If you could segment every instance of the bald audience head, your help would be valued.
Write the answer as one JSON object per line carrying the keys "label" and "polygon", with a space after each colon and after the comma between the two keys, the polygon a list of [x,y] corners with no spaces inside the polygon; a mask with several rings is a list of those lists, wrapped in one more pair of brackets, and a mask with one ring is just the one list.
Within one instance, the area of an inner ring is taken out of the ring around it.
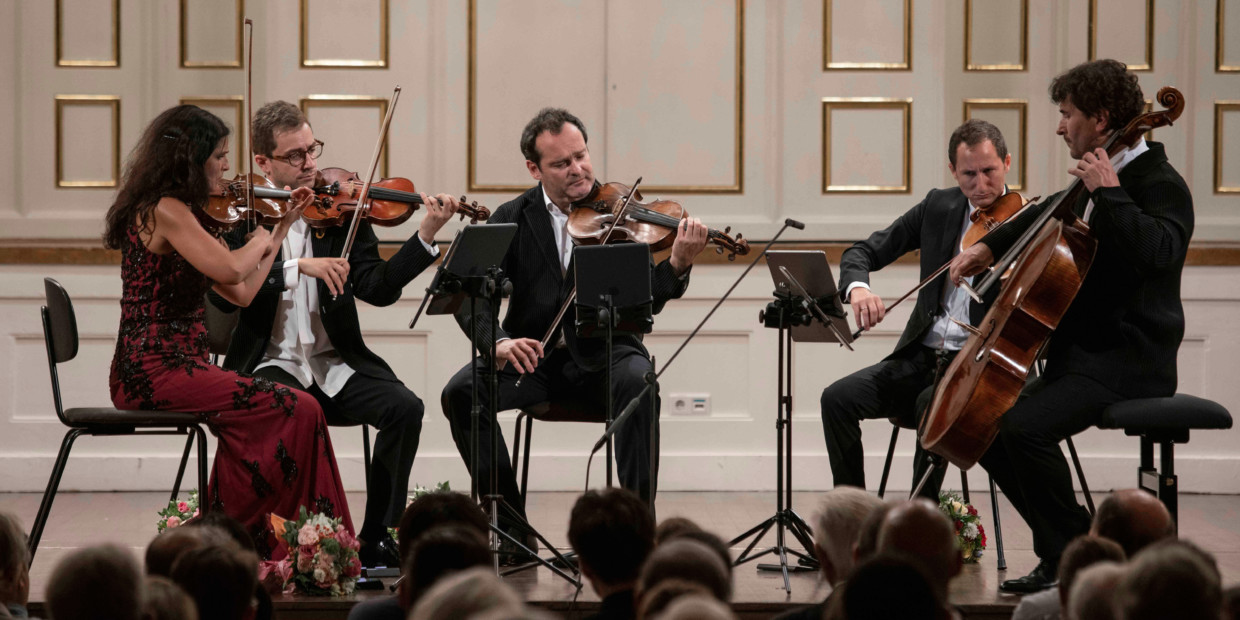
{"label": "bald audience head", "polygon": [[1073,620],[1119,620],[1114,603],[1116,589],[1126,570],[1124,566],[1116,562],[1102,561],[1088,567],[1078,574],[1070,590],[1064,617]]}
{"label": "bald audience head", "polygon": [[877,544],[878,552],[905,556],[919,563],[930,577],[938,595],[945,598],[948,584],[961,570],[962,560],[952,523],[935,505],[921,498],[895,504],[887,514],[879,530]]}
{"label": "bald audience head", "polygon": [[846,579],[855,566],[854,554],[863,524],[868,516],[883,505],[882,500],[860,488],[841,486],[828,491],[821,500],[815,520],[815,551],[825,580],[834,586]]}
{"label": "bald audience head", "polygon": [[1175,525],[1165,505],[1150,493],[1137,489],[1126,489],[1114,492],[1099,505],[1090,530],[1091,535],[1104,537],[1118,542],[1130,559],[1151,543],[1175,536]]}

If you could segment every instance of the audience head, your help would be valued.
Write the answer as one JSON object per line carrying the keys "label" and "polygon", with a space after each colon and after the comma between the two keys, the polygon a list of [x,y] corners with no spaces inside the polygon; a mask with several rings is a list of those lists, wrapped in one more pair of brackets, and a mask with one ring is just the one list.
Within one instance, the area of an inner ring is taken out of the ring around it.
{"label": "audience head", "polygon": [[655,546],[659,545],[682,532],[702,529],[693,521],[684,517],[670,517],[659,523],[655,531]]}
{"label": "audience head", "polygon": [[840,486],[825,493],[815,519],[815,554],[818,558],[824,578],[833,586],[846,579],[854,567],[854,551],[864,522],[871,512],[883,505],[882,500],[857,487]]}
{"label": "audience head", "polygon": [[577,499],[570,514],[568,533],[569,544],[576,553],[583,573],[603,598],[616,589],[631,589],[638,578],[642,565],[654,547],[655,523],[648,507],[635,493],[628,490],[612,487],[597,491],[588,491]]}
{"label": "audience head", "polygon": [[732,620],[736,618],[730,607],[726,604],[705,593],[683,595],[673,599],[659,616],[660,620]]}
{"label": "audience head", "polygon": [[406,508],[400,520],[398,528],[398,546],[402,561],[407,558],[414,540],[423,533],[438,525],[450,523],[460,523],[473,528],[485,537],[489,532],[489,521],[477,504],[468,495],[451,491],[436,491],[421,495]]}
{"label": "audience head", "polygon": [[146,580],[146,595],[143,608],[143,620],[198,620],[197,609],[193,600],[182,588],[165,576],[157,575],[147,575]]}
{"label": "audience head", "polygon": [[[198,528],[202,528],[209,544],[220,544],[223,537],[234,542],[244,550],[258,553],[254,536],[246,530],[245,526],[235,518],[228,515],[221,510],[214,510],[203,514],[198,517],[186,522],[186,525]],[[265,528],[260,535],[265,542],[267,536]]]}
{"label": "audience head", "polygon": [[852,574],[835,596],[831,597],[825,616],[830,619],[849,620],[875,620],[897,618],[904,620],[937,620],[947,617],[946,608],[942,598],[922,567],[906,556],[880,553],[857,565]]}
{"label": "audience head", "polygon": [[407,611],[411,609],[419,598],[438,580],[450,574],[474,567],[489,565],[491,557],[487,539],[473,527],[460,523],[448,523],[431,528],[415,540],[403,566],[403,579],[400,588],[401,606]]}
{"label": "audience head", "polygon": [[1123,563],[1127,558],[1119,544],[1109,539],[1093,536],[1081,535],[1068,544],[1061,557],[1058,572],[1058,591],[1061,609],[1067,610],[1071,587],[1080,571],[1096,563],[1106,561]]}
{"label": "audience head", "polygon": [[1223,591],[1223,598],[1224,612],[1222,617],[1226,620],[1240,620],[1240,585],[1233,585]]}
{"label": "audience head", "polygon": [[445,618],[466,618],[486,614],[491,617],[509,617],[509,613],[517,616],[523,608],[521,597],[489,569],[481,567],[475,567],[448,576],[435,583],[416,603],[409,616],[410,620],[437,620]]}
{"label": "audience head", "polygon": [[194,599],[200,620],[251,618],[255,615],[254,597],[258,588],[257,573],[258,558],[256,554],[231,543],[209,545],[186,551],[173,564],[171,578]]}
{"label": "audience head", "polygon": [[144,592],[144,582],[137,562],[131,552],[112,543],[80,549],[69,554],[52,571],[45,594],[47,614],[57,620],[91,619],[96,620],[138,620],[141,615]]}
{"label": "audience head", "polygon": [[733,570],[731,553],[727,544],[722,538],[712,532],[699,528],[682,531],[669,538],[668,540],[675,540],[679,539],[692,540],[702,543],[712,550],[720,560],[725,569],[729,584],[732,580]]}
{"label": "audience head", "polygon": [[1126,620],[1140,620],[1166,618],[1176,618],[1180,620],[1213,620],[1219,618],[1222,610],[1222,593],[1218,568],[1213,558],[1195,545],[1186,541],[1168,540],[1153,544],[1134,557],[1117,587],[1114,601],[1118,615]]}
{"label": "audience head", "polygon": [[26,537],[19,519],[14,514],[0,510],[0,609],[7,603],[24,605],[28,602],[30,586],[28,568],[30,560]]}
{"label": "audience head", "polygon": [[853,555],[853,562],[854,566],[875,555],[877,551],[879,532],[886,517],[895,504],[888,502],[884,502],[871,511],[869,515],[863,520],[858,536]]}
{"label": "audience head", "polygon": [[717,552],[704,542],[683,537],[674,538],[655,548],[641,571],[638,587],[639,596],[643,597],[665,579],[675,578],[700,584],[719,600],[726,602],[730,600],[731,588],[728,568]]}
{"label": "audience head", "polygon": [[1099,504],[1089,534],[1114,540],[1122,547],[1127,557],[1132,558],[1141,550],[1152,543],[1175,535],[1175,525],[1165,505],[1150,493],[1137,489],[1127,489],[1114,492]]}
{"label": "audience head", "polygon": [[1111,561],[1100,561],[1086,568],[1077,575],[1069,591],[1068,602],[1064,609],[1064,618],[1076,620],[1119,620],[1115,605],[1115,595],[1117,586],[1125,573],[1125,566]]}
{"label": "audience head", "polygon": [[167,529],[155,537],[148,546],[145,553],[146,574],[170,577],[171,569],[177,558],[186,551],[208,545],[207,539],[202,535],[205,528],[182,526]]}
{"label": "audience head", "polygon": [[675,601],[684,597],[700,597],[716,598],[711,592],[709,588],[696,581],[672,577],[661,581],[648,590],[644,590],[640,593],[637,603],[637,611],[636,616],[639,620],[657,618],[661,618],[664,611]]}
{"label": "audience head", "polygon": [[924,499],[917,499],[898,503],[888,512],[880,528],[877,547],[879,552],[903,555],[921,564],[930,577],[938,595],[945,599],[949,581],[961,572],[962,560],[953,525],[937,506]]}

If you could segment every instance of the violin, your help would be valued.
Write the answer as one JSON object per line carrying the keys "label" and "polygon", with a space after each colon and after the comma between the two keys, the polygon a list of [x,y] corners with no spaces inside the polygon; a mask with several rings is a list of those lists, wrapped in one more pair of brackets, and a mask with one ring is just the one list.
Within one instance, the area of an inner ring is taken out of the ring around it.
{"label": "violin", "polygon": [[1023,209],[1029,203],[1037,201],[1040,197],[1025,199],[1017,192],[1008,192],[994,201],[988,207],[976,209],[970,216],[971,224],[964,234],[961,245],[962,250],[973,245],[983,237]]}
{"label": "violin", "polygon": [[[393,227],[406,222],[423,202],[411,180],[399,177],[387,178],[371,182],[367,200],[359,200],[364,184],[357,173],[335,167],[320,169],[313,188],[316,199],[303,211],[302,217],[311,227],[318,228],[334,227],[346,223],[362,204],[365,219],[373,224],[386,227]],[[461,195],[459,211],[462,221],[468,215],[472,224],[489,219],[490,209],[475,202],[466,203],[466,197]]]}
{"label": "violin", "polygon": [[[247,219],[252,213],[256,222],[265,225],[275,225],[287,214],[287,203],[292,191],[278,188],[262,175],[250,174],[249,179],[240,174],[232,180],[222,183],[214,188],[209,195],[207,203],[201,210],[204,220],[210,228],[218,232],[225,232],[232,229],[238,222]],[[254,198],[253,208],[249,203],[251,188]]]}
{"label": "violin", "polygon": [[[590,194],[584,198],[571,204],[566,230],[577,245],[594,245],[612,242],[648,243],[652,252],[666,249],[672,245],[681,222],[688,214],[678,202],[667,200],[654,200],[648,203],[641,203],[642,195],[625,184],[616,182],[602,184],[596,183]],[[716,252],[721,254],[727,249],[729,261],[734,261],[737,255],[747,255],[750,247],[739,232],[734,238],[730,236],[730,226],[721,231],[708,228],[708,241],[717,245]]]}

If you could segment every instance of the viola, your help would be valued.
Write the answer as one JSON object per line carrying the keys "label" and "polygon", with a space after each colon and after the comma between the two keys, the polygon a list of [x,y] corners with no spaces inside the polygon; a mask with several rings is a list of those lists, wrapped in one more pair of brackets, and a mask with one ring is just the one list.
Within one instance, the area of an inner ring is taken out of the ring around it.
{"label": "viola", "polygon": [[[641,203],[642,195],[625,184],[616,182],[602,184],[596,183],[589,195],[571,205],[566,229],[577,245],[593,245],[615,242],[647,243],[653,252],[671,247],[682,221],[688,214],[678,202],[667,200],[654,200],[648,203]],[[748,255],[749,243],[738,233],[734,238],[730,236],[730,226],[721,231],[708,228],[708,240],[717,245],[716,253],[728,252],[728,260],[733,261],[737,255]]]}
{"label": "viola", "polygon": [[994,201],[988,207],[976,209],[970,216],[971,224],[964,234],[961,245],[961,250],[970,247],[987,234],[999,226],[1021,210],[1028,204],[1036,201],[1039,197],[1026,200],[1019,194],[1015,192],[1008,192]]}
{"label": "viola", "polygon": [[[407,221],[423,202],[411,180],[399,177],[387,178],[371,183],[367,199],[360,199],[364,184],[357,173],[335,167],[320,169],[313,188],[317,198],[303,211],[302,217],[311,227],[324,228],[341,225],[351,220],[353,213],[364,207],[365,219],[375,225],[387,227],[397,226]],[[490,209],[475,202],[466,203],[466,197],[461,195],[459,211],[462,221],[468,215],[472,224],[490,217]]]}

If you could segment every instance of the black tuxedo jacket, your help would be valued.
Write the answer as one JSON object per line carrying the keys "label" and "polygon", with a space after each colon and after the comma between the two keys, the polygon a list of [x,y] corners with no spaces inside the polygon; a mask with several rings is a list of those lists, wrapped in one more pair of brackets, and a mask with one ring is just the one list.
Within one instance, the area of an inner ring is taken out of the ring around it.
{"label": "black tuxedo jacket", "polygon": [[[1170,396],[1177,387],[1176,355],[1184,334],[1184,316],[1180,293],[1182,269],[1194,225],[1192,198],[1186,183],[1168,162],[1162,143],[1148,142],[1149,150],[1132,161],[1118,174],[1121,187],[1097,189],[1074,206],[1078,216],[1082,216],[1089,198],[1095,202],[1089,225],[1098,245],[1094,261],[1077,295],[1052,336],[1047,351],[1047,378],[1070,373],[1089,375],[1120,394],[1130,397]],[[1054,199],[1055,195],[981,239],[1000,258]]]}
{"label": "black tuxedo jacket", "polygon": [[[958,253],[961,231],[968,212],[968,198],[957,188],[931,190],[922,201],[897,219],[888,227],[853,245],[843,253],[840,265],[840,293],[846,303],[847,287],[855,282],[869,283],[869,272],[880,270],[908,252],[920,249],[920,279],[924,279]],[[945,273],[919,291],[914,309],[892,355],[920,341],[932,326],[940,308],[946,277]],[[984,303],[970,302],[970,324],[978,325],[998,293],[996,288],[983,299]]]}
{"label": "black tuxedo jacket", "polygon": [[[504,274],[512,282],[512,293],[499,332],[492,335],[490,309],[480,308],[476,336],[468,303],[464,304],[456,317],[459,324],[481,352],[488,353],[493,342],[502,338],[525,338],[542,340],[574,283],[573,264],[563,276],[551,217],[547,210],[542,188],[538,185],[499,207],[487,223],[517,223],[518,230],[501,264]],[[565,335],[565,342],[575,362],[584,369],[593,371],[605,368],[605,346],[601,338],[578,339],[574,331],[575,311],[571,306],[557,330]],[[653,312],[658,313],[669,299],[681,297],[687,288],[688,273],[679,278],[667,259],[651,268]],[[625,349],[635,349],[647,354],[639,336],[617,336],[613,343],[616,355],[621,355]],[[559,336],[553,336],[550,342],[555,343]]]}
{"label": "black tuxedo jacket", "polygon": [[[361,222],[349,258],[350,272],[343,292],[333,300],[324,282],[318,279],[311,279],[318,287],[319,311],[323,326],[333,346],[351,368],[368,376],[391,381],[399,380],[388,365],[364,344],[358,319],[356,298],[375,306],[386,306],[398,301],[404,287],[435,260],[414,234],[389,261],[381,260],[378,251],[378,241],[370,224]],[[283,257],[278,255],[259,292],[248,307],[243,308],[225,359],[225,368],[252,373],[262,360],[271,336],[279,301],[284,290]],[[308,231],[313,257],[341,256],[348,229],[347,225]],[[239,228],[225,236],[230,247],[237,248],[244,244],[245,231]],[[216,306],[230,312],[237,308],[213,292],[210,299]]]}

